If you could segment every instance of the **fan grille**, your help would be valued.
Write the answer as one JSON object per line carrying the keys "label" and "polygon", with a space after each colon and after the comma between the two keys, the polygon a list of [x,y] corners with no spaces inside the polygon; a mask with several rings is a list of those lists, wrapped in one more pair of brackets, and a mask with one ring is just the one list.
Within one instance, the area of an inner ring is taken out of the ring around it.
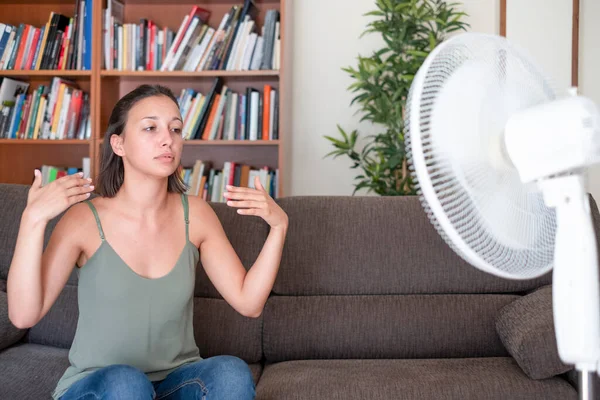
{"label": "fan grille", "polygon": [[445,241],[465,260],[481,270],[506,278],[527,279],[541,275],[552,268],[556,225],[555,211],[545,205],[541,193],[536,185],[524,185],[506,153],[503,143],[504,126],[513,112],[556,98],[550,82],[524,52],[512,45],[504,38],[492,35],[469,33],[456,36],[436,48],[420,69],[409,92],[406,114],[407,140],[407,158],[422,203],[431,221]]}

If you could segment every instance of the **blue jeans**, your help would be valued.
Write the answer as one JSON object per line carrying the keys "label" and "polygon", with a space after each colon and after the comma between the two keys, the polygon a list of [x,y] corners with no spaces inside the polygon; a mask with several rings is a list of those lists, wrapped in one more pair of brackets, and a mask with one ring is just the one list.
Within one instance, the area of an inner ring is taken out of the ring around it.
{"label": "blue jeans", "polygon": [[73,384],[59,400],[93,400],[100,399],[107,400],[152,399],[170,400],[181,399],[222,400],[229,399],[242,400],[255,398],[255,385],[248,365],[242,360],[233,356],[215,356],[184,365],[173,371],[162,381],[151,382],[143,372],[133,367],[125,365],[114,365],[102,368]]}

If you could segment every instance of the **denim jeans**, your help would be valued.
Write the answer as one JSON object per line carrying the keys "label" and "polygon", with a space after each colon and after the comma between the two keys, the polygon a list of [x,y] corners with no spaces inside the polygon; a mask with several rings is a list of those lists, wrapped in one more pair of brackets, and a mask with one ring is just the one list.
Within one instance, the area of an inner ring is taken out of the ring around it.
{"label": "denim jeans", "polygon": [[112,365],[100,369],[73,384],[59,400],[77,400],[156,399],[172,400],[179,399],[224,400],[229,399],[242,400],[255,398],[255,385],[248,365],[242,360],[233,356],[215,356],[184,365],[171,372],[164,380],[151,382],[143,372],[133,367],[125,365]]}

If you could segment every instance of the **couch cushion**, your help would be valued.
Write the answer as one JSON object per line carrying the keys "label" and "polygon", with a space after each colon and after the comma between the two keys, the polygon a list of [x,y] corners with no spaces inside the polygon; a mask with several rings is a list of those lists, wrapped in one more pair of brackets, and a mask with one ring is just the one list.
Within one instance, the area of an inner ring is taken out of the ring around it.
{"label": "couch cushion", "polygon": [[67,284],[63,289],[61,293],[46,315],[34,326],[30,328],[26,336],[26,341],[30,343],[53,346],[68,349],[71,345],[76,331],[78,315],[77,290],[77,286]]}
{"label": "couch cushion", "polygon": [[[12,347],[0,353],[0,399],[9,399],[13,400],[30,399],[51,399],[51,393],[68,365],[68,350],[35,344],[24,344]],[[249,364],[255,383],[259,380],[263,367],[259,364]]]}
{"label": "couch cushion", "polygon": [[[246,269],[251,267],[261,250],[268,233],[268,225],[260,218],[241,216],[232,208],[222,203],[209,203],[213,208],[223,226],[224,230]],[[26,205],[29,186],[14,184],[0,184],[0,204],[4,204],[0,209],[0,260],[0,279],[6,279],[17,237],[22,213]],[[197,272],[195,292],[195,296],[222,298],[209,280],[199,262]],[[46,229],[44,245],[46,247],[52,231],[64,213],[51,220]],[[69,279],[69,283],[76,284],[77,276],[75,269]]]}
{"label": "couch cushion", "polygon": [[11,261],[19,229],[20,223],[21,215],[26,205],[28,189],[29,187],[24,185],[4,184],[0,184],[0,211],[0,279],[6,279]]}
{"label": "couch cushion", "polygon": [[52,390],[68,366],[68,351],[64,349],[34,344],[21,344],[7,349],[0,353],[0,398],[5,399],[50,399]]}
{"label": "couch cushion", "polygon": [[264,311],[263,345],[266,362],[272,362],[299,359],[392,358],[425,358],[503,356],[509,355],[495,332],[495,317],[498,310],[519,297],[512,295],[392,295],[388,296],[271,296]]}
{"label": "couch cushion", "polygon": [[[8,316],[8,310],[7,295],[5,291],[0,287],[0,350],[10,346],[19,341],[26,333],[26,329],[19,329],[14,326],[10,320]],[[3,281],[0,281],[0,286],[1,286]]]}
{"label": "couch cushion", "polygon": [[564,373],[570,370],[574,366],[564,364],[559,357],[556,339],[553,316],[552,287],[546,286],[505,306],[499,311],[496,322],[496,326],[499,337],[507,349],[528,376],[534,379],[543,379]]}
{"label": "couch cushion", "polygon": [[[20,225],[21,215],[27,203],[27,199],[28,191],[30,186],[26,185],[10,184],[0,184],[0,204],[3,204],[0,208],[0,279],[6,279],[11,262],[14,249]],[[44,249],[50,238],[52,231],[60,219],[65,214],[63,212],[49,222],[46,228],[44,238]],[[77,276],[75,268],[67,281],[72,284],[76,284],[77,280]]]}
{"label": "couch cushion", "polygon": [[577,400],[577,392],[565,379],[553,378],[542,381],[531,380],[523,373],[512,358],[479,358],[474,359],[389,360],[313,360],[291,361],[266,366],[257,387],[257,399],[271,400],[340,399],[401,400],[405,399],[436,400],[440,399],[451,400],[529,400],[534,399],[555,400]]}
{"label": "couch cushion", "polygon": [[194,298],[194,328],[195,338],[202,357],[209,357],[217,355],[234,355],[249,363],[259,362],[262,357],[262,316],[255,318],[244,317],[223,300],[208,298]]}
{"label": "couch cushion", "polygon": [[523,281],[503,279],[483,272],[468,264],[453,252],[432,226],[416,196],[401,197],[343,197],[339,196],[307,197],[300,196],[280,199],[281,206],[289,215],[290,224],[279,271],[273,291],[278,294],[296,295],[345,294],[413,294],[436,293],[498,293],[527,291],[551,282],[550,272],[541,278]]}
{"label": "couch cushion", "polygon": [[[219,219],[228,238],[246,270],[250,269],[258,256],[263,246],[269,231],[268,225],[261,218],[244,216],[240,215],[232,208],[223,203],[209,203],[212,208]],[[195,294],[197,297],[205,297],[222,298],[208,278],[200,261],[197,268]]]}

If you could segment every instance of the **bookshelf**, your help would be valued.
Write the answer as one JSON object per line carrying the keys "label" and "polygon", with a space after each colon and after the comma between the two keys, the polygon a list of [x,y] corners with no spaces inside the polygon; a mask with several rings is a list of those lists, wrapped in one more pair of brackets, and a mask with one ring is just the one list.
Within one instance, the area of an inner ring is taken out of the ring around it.
{"label": "bookshelf", "polygon": [[[0,182],[30,184],[34,169],[44,165],[81,168],[83,157],[89,157],[92,177],[97,176],[104,135],[111,110],[119,98],[140,84],[155,83],[167,86],[178,96],[186,89],[207,95],[217,77],[233,92],[243,94],[249,86],[260,90],[267,84],[278,92],[278,135],[268,140],[261,140],[260,133],[258,139],[217,140],[191,139],[185,141],[181,164],[185,168],[191,168],[197,160],[209,162],[214,169],[222,169],[227,161],[248,165],[254,168],[268,167],[273,170],[278,170],[277,197],[284,196],[285,159],[289,116],[289,94],[287,90],[291,81],[287,73],[289,53],[285,34],[288,27],[289,16],[286,12],[286,0],[253,0],[256,10],[254,21],[259,35],[267,17],[267,11],[275,9],[279,12],[280,31],[279,36],[281,40],[279,66],[275,69],[241,70],[206,70],[186,71],[178,69],[172,71],[144,70],[106,69],[103,39],[106,33],[103,25],[107,0],[92,1],[91,14],[91,68],[87,70],[64,70],[0,69],[0,76],[29,82],[28,94],[41,85],[49,85],[55,76],[75,82],[78,87],[89,94],[89,111],[90,137],[82,139],[13,139],[0,138]],[[121,0],[123,24],[139,24],[142,19],[150,20],[160,28],[169,27],[174,38],[185,17],[195,5],[211,12],[207,25],[217,30],[221,22],[235,5],[243,7],[245,0],[144,0]],[[0,0],[0,23],[15,25],[30,24],[39,28],[47,24],[51,11],[72,17],[76,10],[76,0],[26,0],[18,3]]]}

